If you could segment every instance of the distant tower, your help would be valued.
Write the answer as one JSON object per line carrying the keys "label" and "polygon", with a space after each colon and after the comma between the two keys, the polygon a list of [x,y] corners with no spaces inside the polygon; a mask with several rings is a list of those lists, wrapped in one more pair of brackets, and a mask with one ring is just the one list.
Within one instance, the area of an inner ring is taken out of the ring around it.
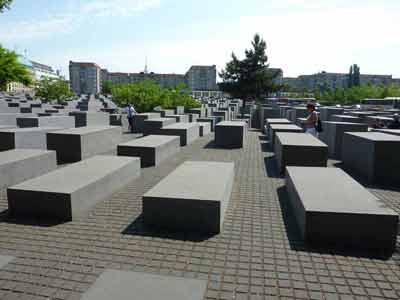
{"label": "distant tower", "polygon": [[146,55],[145,62],[145,66],[144,73],[146,74],[150,73],[148,71],[147,59],[147,56]]}

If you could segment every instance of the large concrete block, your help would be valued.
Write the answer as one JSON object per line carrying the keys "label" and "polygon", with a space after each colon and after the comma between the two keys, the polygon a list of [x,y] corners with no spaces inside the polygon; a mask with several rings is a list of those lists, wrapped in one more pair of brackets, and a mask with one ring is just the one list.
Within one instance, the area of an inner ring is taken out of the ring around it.
{"label": "large concrete block", "polygon": [[[134,117],[134,132],[137,133],[143,133],[144,131],[144,122],[147,120],[155,119],[156,118],[160,118],[160,113],[158,112],[154,112],[152,113],[146,113],[136,114]],[[126,119],[126,115],[122,117]]]}
{"label": "large concrete block", "polygon": [[183,106],[178,106],[174,109],[174,113],[177,115],[183,115],[185,112],[185,107]]}
{"label": "large concrete block", "polygon": [[81,300],[134,300],[132,299],[141,300],[200,300],[204,299],[207,287],[207,280],[194,279],[190,278],[181,278],[170,276],[165,276],[140,272],[135,272],[112,270],[105,270],[100,276],[89,290],[83,294]]}
{"label": "large concrete block", "polygon": [[280,132],[294,132],[301,133],[305,131],[300,127],[296,125],[292,124],[272,124],[269,126],[269,130],[268,137],[271,144],[271,146],[273,146],[275,141],[275,133]]}
{"label": "large concrete block", "polygon": [[173,115],[175,114],[175,110],[173,109],[164,109],[159,111],[162,118],[165,118],[167,116]]}
{"label": "large concrete block", "polygon": [[372,131],[379,132],[393,135],[400,136],[400,129],[375,129]]}
{"label": "large concrete block", "polygon": [[229,148],[241,148],[245,145],[247,137],[248,126],[246,122],[228,121],[224,121],[219,123],[215,126],[215,142],[216,146],[220,147]]}
{"label": "large concrete block", "polygon": [[46,127],[34,127],[32,128],[16,128],[6,129],[0,130],[0,151],[10,150],[15,149],[40,149],[47,150],[47,141],[46,136],[48,132],[53,132],[61,129],[62,128]]}
{"label": "large concrete block", "polygon": [[[15,127],[17,126],[17,118],[22,117],[26,117],[27,115],[28,114],[12,113],[0,113],[0,125],[7,125]],[[32,116],[34,115],[29,115]]]}
{"label": "large concrete block", "polygon": [[17,118],[17,123],[18,127],[22,128],[41,127],[45,127],[68,128],[74,128],[75,126],[75,121],[73,117],[69,116],[51,116],[47,117],[27,117]]}
{"label": "large concrete block", "polygon": [[201,137],[205,136],[211,133],[211,126],[210,122],[197,122],[198,125],[199,123],[199,127],[200,135]]}
{"label": "large concrete block", "polygon": [[187,111],[188,113],[197,114],[202,118],[206,117],[206,113],[205,108],[201,107],[203,108],[196,108],[190,109]]}
{"label": "large concrete block", "polygon": [[85,127],[62,130],[55,132],[47,133],[47,148],[50,150],[55,150],[57,153],[57,159],[58,163],[67,163],[76,162],[92,156],[110,151],[115,150],[117,146],[122,140],[122,132],[120,127],[108,126],[93,126],[91,127]]}
{"label": "large concrete block", "polygon": [[298,166],[321,167],[326,167],[328,158],[328,146],[323,143],[310,134],[302,133],[279,132],[275,134],[275,155],[278,167],[281,173],[284,173],[286,166]]}
{"label": "large concrete block", "polygon": [[260,123],[258,127],[258,129],[262,129],[263,128],[265,119],[276,119],[280,118],[280,110],[279,108],[267,107],[260,107],[259,111],[260,117],[259,116]]}
{"label": "large concrete block", "polygon": [[127,142],[128,143],[119,144],[117,150],[119,156],[136,156],[141,158],[141,168],[145,167],[156,166],[166,159],[180,151],[180,137],[178,136],[150,135],[145,137]]}
{"label": "large concrete block", "polygon": [[75,127],[98,126],[108,126],[109,124],[109,113],[99,112],[77,111],[73,111],[75,112],[70,112],[69,115],[75,117]]}
{"label": "large concrete block", "polygon": [[199,114],[194,114],[190,113],[186,115],[190,116],[189,117],[189,122],[192,123],[197,122],[197,121],[199,118],[200,117]]}
{"label": "large concrete block", "polygon": [[3,189],[49,172],[57,168],[56,155],[55,151],[49,151],[26,149],[18,149],[14,150],[0,152],[0,189]]}
{"label": "large concrete block", "polygon": [[199,124],[197,123],[175,123],[161,128],[154,132],[153,134],[160,135],[166,135],[179,136],[180,138],[180,145],[183,146],[189,145],[199,138]]}
{"label": "large concrete block", "polygon": [[225,212],[229,202],[235,175],[234,168],[234,163],[209,162],[204,161],[200,162],[186,162],[179,167],[143,196],[143,214],[145,223],[149,225],[164,229],[165,228],[180,231],[185,231],[193,233],[199,233],[216,234],[220,232],[222,228]]}
{"label": "large concrete block", "polygon": [[339,107],[321,107],[323,108],[319,108],[320,116],[321,121],[332,121],[332,116],[335,115],[340,115],[344,113],[344,109]]}
{"label": "large concrete block", "polygon": [[386,185],[400,186],[400,179],[399,175],[400,165],[400,136],[391,135],[378,132],[362,132],[358,133],[344,133],[342,152],[342,160],[345,168],[364,178],[369,183],[376,183]]}
{"label": "large concrete block", "polygon": [[318,136],[322,141],[328,145],[329,152],[329,156],[336,159],[341,159],[342,155],[343,141],[343,137],[346,132],[368,132],[368,125],[360,123],[342,122],[334,122],[330,121],[328,122],[323,122],[323,132]]}
{"label": "large concrete block", "polygon": [[174,118],[178,124],[180,122],[183,123],[189,123],[189,116],[187,115],[169,115],[165,117],[168,118]]}
{"label": "large concrete block", "polygon": [[152,118],[144,121],[143,132],[144,135],[148,135],[156,133],[162,128],[169,125],[176,123],[176,120],[173,118]]}
{"label": "large concrete block", "polygon": [[228,115],[228,111],[223,111],[219,110],[217,111],[213,111],[212,116],[218,117],[222,118],[222,121],[227,121],[229,120]]}
{"label": "large concrete block", "polygon": [[362,119],[358,117],[347,115],[332,115],[331,118],[332,121],[337,122],[343,122],[358,123],[362,123]]}
{"label": "large concrete block", "polygon": [[32,179],[11,187],[7,190],[9,209],[10,214],[16,217],[35,217],[55,219],[65,221],[70,221],[80,216],[96,204],[105,199],[140,175],[140,158],[109,156],[96,156],[89,159],[56,170],[36,178]]}
{"label": "large concrete block", "polygon": [[217,117],[208,117],[206,118],[199,118],[198,117],[197,122],[209,122],[211,127],[211,131],[214,132],[215,128],[215,126],[218,122],[218,121]]}
{"label": "large concrete block", "polygon": [[394,251],[398,229],[398,214],[386,207],[381,201],[339,168],[322,168],[288,167],[286,175],[286,186],[296,219],[302,235],[305,241],[312,244],[321,244],[338,245],[345,248],[349,246],[363,248],[370,248],[379,250]]}

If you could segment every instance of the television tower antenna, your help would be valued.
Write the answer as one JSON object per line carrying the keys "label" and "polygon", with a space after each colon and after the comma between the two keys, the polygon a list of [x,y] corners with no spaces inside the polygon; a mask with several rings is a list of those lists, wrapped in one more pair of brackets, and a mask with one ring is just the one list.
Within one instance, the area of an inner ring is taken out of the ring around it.
{"label": "television tower antenna", "polygon": [[145,66],[144,73],[147,74],[148,74],[148,70],[147,59],[147,55],[145,58]]}

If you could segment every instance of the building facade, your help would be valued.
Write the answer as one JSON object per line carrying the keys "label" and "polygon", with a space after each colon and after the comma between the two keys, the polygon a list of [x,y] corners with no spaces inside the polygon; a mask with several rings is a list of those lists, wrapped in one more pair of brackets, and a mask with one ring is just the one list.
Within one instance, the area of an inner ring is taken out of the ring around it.
{"label": "building facade", "polygon": [[69,65],[70,81],[70,86],[72,91],[79,95],[84,94],[97,94],[101,92],[101,82],[102,74],[101,69],[98,65],[94,63],[82,62],[74,62],[70,61]]}
{"label": "building facade", "polygon": [[[283,78],[283,83],[288,86],[291,90],[298,91],[311,90],[322,89],[326,89],[347,88],[348,84],[349,74],[345,73],[336,73],[320,72],[320,73],[309,75],[302,75],[297,77],[293,77]],[[398,79],[395,79],[390,75],[360,74],[360,84],[363,85],[371,84],[374,85],[389,85],[398,82]]]}
{"label": "building facade", "polygon": [[187,84],[190,90],[195,91],[210,91],[217,90],[216,78],[217,76],[216,66],[214,65],[212,66],[192,66],[185,75]]}
{"label": "building facade", "polygon": [[101,72],[102,76],[102,82],[106,81],[110,81],[114,84],[128,84],[146,80],[150,80],[155,82],[161,86],[167,88],[172,88],[177,86],[181,84],[186,84],[185,77],[184,75],[176,74],[167,74],[147,73],[143,72],[139,73],[131,73],[109,72],[103,68]]}

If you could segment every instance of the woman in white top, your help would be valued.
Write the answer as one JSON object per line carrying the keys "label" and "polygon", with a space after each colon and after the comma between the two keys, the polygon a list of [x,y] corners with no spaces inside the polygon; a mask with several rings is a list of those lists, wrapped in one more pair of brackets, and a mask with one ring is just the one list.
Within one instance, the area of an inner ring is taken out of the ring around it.
{"label": "woman in white top", "polygon": [[318,121],[318,117],[317,113],[315,109],[315,105],[311,103],[307,104],[307,109],[310,114],[309,115],[304,123],[305,125],[306,133],[310,134],[316,137],[318,137],[318,133],[316,129],[316,125]]}

